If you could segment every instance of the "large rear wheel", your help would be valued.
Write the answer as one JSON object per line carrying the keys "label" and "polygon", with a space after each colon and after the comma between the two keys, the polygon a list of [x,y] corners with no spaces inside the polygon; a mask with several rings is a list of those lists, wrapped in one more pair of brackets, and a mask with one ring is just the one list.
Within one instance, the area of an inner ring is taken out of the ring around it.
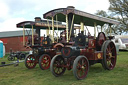
{"label": "large rear wheel", "polygon": [[28,55],[25,59],[25,66],[29,69],[31,69],[35,67],[37,63],[36,62],[36,57],[32,54]]}
{"label": "large rear wheel", "polygon": [[106,41],[102,48],[103,54],[103,58],[102,63],[104,68],[108,70],[111,70],[115,67],[116,63],[117,56],[115,44],[111,41],[109,40],[107,41]]}
{"label": "large rear wheel", "polygon": [[62,75],[62,73],[63,75],[66,69],[66,67],[64,67],[65,63],[65,61],[63,57],[61,56],[63,55],[56,55],[52,58],[50,66],[50,69],[53,75],[57,77]]}
{"label": "large rear wheel", "polygon": [[74,60],[73,69],[73,73],[75,77],[79,80],[86,78],[87,75],[89,70],[89,64],[88,59],[84,56],[79,56]]}
{"label": "large rear wheel", "polygon": [[43,54],[39,59],[39,65],[42,70],[45,70],[49,68],[50,67],[51,57],[47,54]]}

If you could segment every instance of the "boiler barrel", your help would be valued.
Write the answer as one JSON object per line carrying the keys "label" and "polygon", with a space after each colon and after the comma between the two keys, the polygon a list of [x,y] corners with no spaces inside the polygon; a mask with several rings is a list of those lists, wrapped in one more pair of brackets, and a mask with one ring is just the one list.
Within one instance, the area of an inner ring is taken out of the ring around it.
{"label": "boiler barrel", "polygon": [[80,49],[76,47],[65,47],[61,49],[61,53],[63,57],[68,58],[72,56],[76,56],[80,55]]}

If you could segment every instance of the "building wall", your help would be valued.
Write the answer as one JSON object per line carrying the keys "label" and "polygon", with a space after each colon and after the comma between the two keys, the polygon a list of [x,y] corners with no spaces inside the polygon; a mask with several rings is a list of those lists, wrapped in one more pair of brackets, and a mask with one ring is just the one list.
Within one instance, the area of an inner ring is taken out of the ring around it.
{"label": "building wall", "polygon": [[[23,37],[21,36],[18,37],[12,37],[0,38],[1,41],[3,41],[3,43],[5,46],[6,53],[10,52],[10,48],[11,49],[15,52],[16,51],[28,51],[32,49],[25,49],[27,48],[23,46]],[[41,42],[43,38],[44,37],[41,37]],[[27,36],[25,39],[27,40]]]}

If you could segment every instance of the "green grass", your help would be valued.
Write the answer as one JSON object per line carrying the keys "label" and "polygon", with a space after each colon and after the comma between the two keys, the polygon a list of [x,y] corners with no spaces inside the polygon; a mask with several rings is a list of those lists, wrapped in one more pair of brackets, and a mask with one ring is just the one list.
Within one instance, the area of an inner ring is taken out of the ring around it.
{"label": "green grass", "polygon": [[[47,70],[41,70],[38,65],[33,69],[27,69],[24,64],[25,63],[20,63],[19,66],[15,67],[14,66],[14,65],[4,67],[0,67],[0,85],[127,85],[128,81],[128,52],[120,52],[118,56],[117,61],[116,67],[112,70],[111,71],[105,70],[102,68],[101,64],[96,64],[90,67],[90,69],[87,78],[83,80],[77,80],[73,75],[72,69],[71,71],[66,71],[63,76],[58,77],[54,77],[51,73],[49,69]],[[3,61],[7,61],[7,58],[5,57],[1,59],[0,60],[0,64]],[[11,62],[7,62],[5,63],[9,63]]]}

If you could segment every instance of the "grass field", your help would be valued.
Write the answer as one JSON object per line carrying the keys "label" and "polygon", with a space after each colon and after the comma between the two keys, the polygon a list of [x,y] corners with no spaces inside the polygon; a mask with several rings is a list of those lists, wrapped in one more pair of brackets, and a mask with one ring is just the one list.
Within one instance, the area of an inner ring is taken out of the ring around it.
{"label": "grass field", "polygon": [[[127,85],[128,83],[128,53],[127,51],[125,52],[119,52],[119,55],[118,55],[116,67],[112,70],[111,71],[105,70],[102,68],[101,64],[96,64],[90,67],[90,69],[87,78],[83,80],[77,80],[73,75],[72,69],[71,71],[66,71],[63,76],[58,77],[54,77],[51,73],[49,69],[47,70],[41,70],[37,64],[36,68],[32,69],[27,69],[24,64],[24,62],[19,64],[19,66],[15,67],[14,66],[14,65],[4,67],[0,67],[0,85]],[[5,57],[1,59],[0,60],[0,64],[3,61],[7,61],[7,58]],[[5,62],[8,63],[10,62]]]}

